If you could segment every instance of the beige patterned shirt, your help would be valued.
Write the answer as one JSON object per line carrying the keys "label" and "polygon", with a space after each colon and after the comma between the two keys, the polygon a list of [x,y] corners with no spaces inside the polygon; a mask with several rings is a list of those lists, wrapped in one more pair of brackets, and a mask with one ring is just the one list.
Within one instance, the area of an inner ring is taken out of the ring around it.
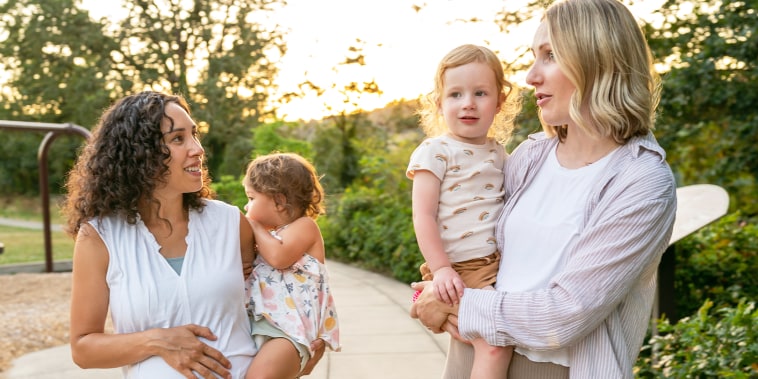
{"label": "beige patterned shirt", "polygon": [[418,146],[411,156],[406,175],[412,180],[416,170],[428,170],[441,180],[437,221],[445,251],[451,262],[460,262],[489,255],[497,250],[494,234],[496,223],[503,206],[503,166],[505,155],[504,147],[491,139],[482,145],[477,145],[460,142],[448,136],[441,136],[427,139]]}

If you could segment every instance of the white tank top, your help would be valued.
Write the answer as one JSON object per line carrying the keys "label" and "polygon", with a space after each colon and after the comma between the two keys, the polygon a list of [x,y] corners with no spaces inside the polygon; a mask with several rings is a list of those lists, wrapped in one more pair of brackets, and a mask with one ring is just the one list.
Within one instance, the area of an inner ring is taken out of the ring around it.
{"label": "white tank top", "polygon": [[[504,248],[497,277],[496,290],[508,292],[519,292],[543,289],[547,288],[551,278],[563,269],[566,258],[566,249],[579,234],[583,227],[586,204],[596,177],[608,163],[612,152],[593,164],[577,169],[566,169],[560,165],[553,150],[539,170],[533,181],[523,193],[505,221],[503,241]],[[516,347],[516,351],[535,362],[551,362],[568,367],[568,350],[535,351]]]}
{"label": "white tank top", "polygon": [[[105,243],[110,257],[106,278],[110,291],[110,311],[116,333],[130,333],[155,328],[168,328],[192,323],[207,327],[219,338],[215,341],[201,340],[222,352],[232,363],[232,377],[243,378],[255,352],[250,335],[250,325],[244,306],[246,300],[241,261],[239,230],[240,212],[237,208],[219,201],[207,200],[202,212],[190,211],[186,252],[181,274],[177,274],[159,252],[160,246],[141,220],[134,225],[127,224],[123,218],[114,216],[90,221]],[[136,364],[124,367],[124,378],[155,379],[184,378],[159,357],[154,356]]]}

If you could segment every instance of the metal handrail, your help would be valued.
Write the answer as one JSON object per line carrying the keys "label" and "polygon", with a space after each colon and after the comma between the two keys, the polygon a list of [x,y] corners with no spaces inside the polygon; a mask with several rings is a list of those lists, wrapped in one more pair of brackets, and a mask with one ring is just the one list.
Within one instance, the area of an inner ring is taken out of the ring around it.
{"label": "metal handrail", "polygon": [[88,141],[91,136],[90,131],[83,127],[75,124],[69,123],[60,124],[52,123],[32,122],[0,120],[0,129],[4,129],[20,131],[47,132],[47,133],[40,144],[37,156],[39,167],[39,177],[40,193],[42,201],[44,243],[45,249],[45,272],[53,272],[53,262],[50,211],[49,212],[50,198],[48,185],[49,170],[47,162],[47,156],[50,144],[61,134],[77,134],[83,137]]}

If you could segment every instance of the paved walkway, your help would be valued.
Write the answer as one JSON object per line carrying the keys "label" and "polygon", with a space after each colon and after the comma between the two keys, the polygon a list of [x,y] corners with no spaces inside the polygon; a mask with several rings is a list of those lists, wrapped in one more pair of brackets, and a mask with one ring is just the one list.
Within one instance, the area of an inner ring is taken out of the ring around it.
{"label": "paved walkway", "polygon": [[[0,217],[0,225],[30,229],[41,230],[45,227],[42,222],[34,221],[29,221],[13,219],[6,218]],[[54,224],[50,226],[52,231],[62,231],[62,226],[58,224]]]}
{"label": "paved walkway", "polygon": [[[408,314],[413,291],[406,284],[369,272],[336,262],[328,262],[331,281],[340,319],[342,352],[327,352],[311,375],[304,378],[315,379],[438,379],[441,375],[448,341],[446,335],[434,335],[429,332],[416,320],[411,319]],[[72,363],[68,344],[19,357],[8,372],[0,374],[5,379],[121,379],[121,369],[99,370],[81,370]]]}

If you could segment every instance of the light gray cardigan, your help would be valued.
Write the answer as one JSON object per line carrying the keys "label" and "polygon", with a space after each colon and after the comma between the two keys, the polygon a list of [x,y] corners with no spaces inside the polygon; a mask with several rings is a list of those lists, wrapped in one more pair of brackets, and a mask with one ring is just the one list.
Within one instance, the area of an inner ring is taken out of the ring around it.
{"label": "light gray cardigan", "polygon": [[[466,289],[459,308],[459,330],[465,338],[483,337],[492,345],[502,346],[513,345],[539,350],[569,347],[570,378],[633,378],[632,370],[649,324],[655,294],[657,267],[670,239],[676,211],[676,184],[662,148],[651,134],[642,138],[634,138],[615,152],[591,192],[579,238],[568,247],[568,256],[564,270],[552,278],[545,290],[525,292],[506,292]],[[497,236],[503,236],[504,221],[550,152],[554,151],[558,138],[547,138],[544,133],[536,133],[518,147],[505,163],[506,206],[498,223]],[[549,230],[534,230],[534,238],[550,238]],[[501,239],[497,241],[501,252],[508,254],[508,242]],[[561,196],[560,189],[556,189],[555,196]]]}

